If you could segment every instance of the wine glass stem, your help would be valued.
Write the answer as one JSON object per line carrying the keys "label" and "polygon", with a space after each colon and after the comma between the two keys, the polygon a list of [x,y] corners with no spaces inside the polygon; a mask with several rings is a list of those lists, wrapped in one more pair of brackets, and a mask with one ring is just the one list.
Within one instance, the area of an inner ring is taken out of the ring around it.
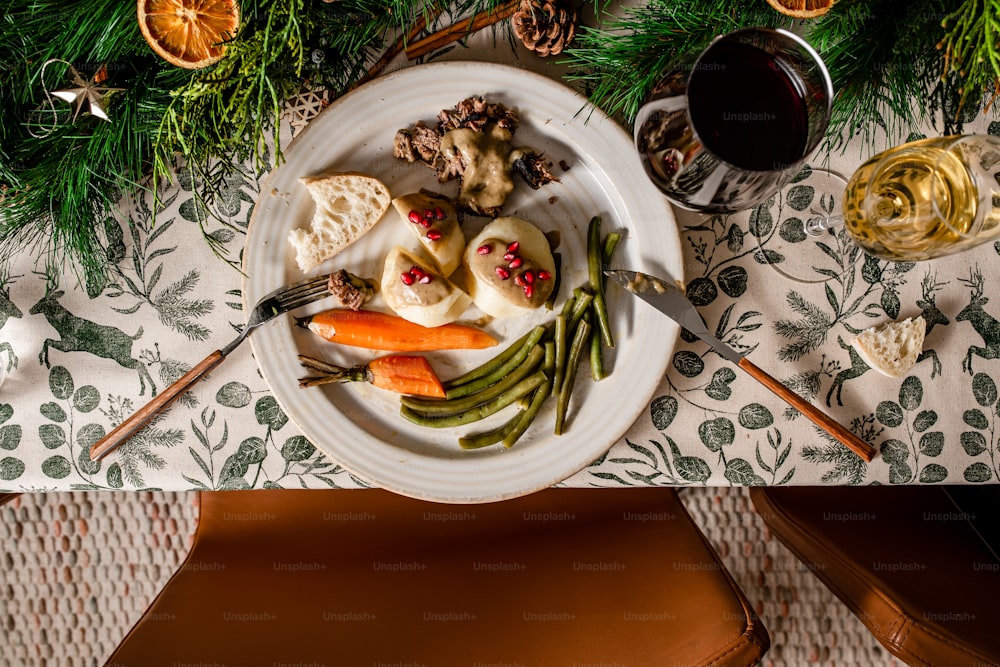
{"label": "wine glass stem", "polygon": [[820,215],[807,219],[804,224],[804,231],[811,236],[820,236],[827,230],[840,226],[844,223],[844,219],[843,215],[832,215],[824,216]]}

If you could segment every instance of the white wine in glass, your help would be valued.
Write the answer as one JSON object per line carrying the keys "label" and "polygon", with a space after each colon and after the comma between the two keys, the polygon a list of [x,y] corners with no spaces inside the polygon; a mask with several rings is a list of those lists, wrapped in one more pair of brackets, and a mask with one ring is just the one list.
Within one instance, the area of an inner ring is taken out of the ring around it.
{"label": "white wine in glass", "polygon": [[1000,139],[986,135],[924,139],[895,148],[874,157],[861,166],[849,180],[842,202],[844,222],[849,233],[866,252],[882,259],[897,261],[919,261],[955,253],[995,237],[1000,231],[1000,211],[993,205],[994,194],[1000,194],[1000,183],[996,180],[1000,165]]}
{"label": "white wine in glass", "polygon": [[[783,276],[802,283],[822,282],[851,272],[862,255],[855,247],[878,259],[901,262],[923,261],[956,253],[1000,237],[1000,138],[989,135],[958,135],[925,139],[904,144],[875,155],[856,170],[839,193],[833,192],[837,179],[830,179],[830,195],[840,202],[841,213],[835,215],[833,210],[815,211],[804,223],[805,234],[785,239],[787,247],[776,249],[761,239],[761,257]],[[831,259],[837,260],[835,269],[829,268]]]}

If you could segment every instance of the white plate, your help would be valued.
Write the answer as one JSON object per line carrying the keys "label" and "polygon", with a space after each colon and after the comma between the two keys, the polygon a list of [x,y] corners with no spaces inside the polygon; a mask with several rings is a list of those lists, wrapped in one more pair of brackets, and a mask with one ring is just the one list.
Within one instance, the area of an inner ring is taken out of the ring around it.
{"label": "white plate", "polygon": [[[250,305],[278,286],[303,278],[286,238],[290,229],[308,225],[315,206],[298,177],[333,169],[358,171],[381,177],[395,197],[426,187],[455,195],[456,183],[438,184],[431,170],[392,157],[394,132],[421,119],[432,125],[439,110],[478,94],[516,108],[522,120],[514,142],[543,151],[555,164],[552,171],[562,180],[534,191],[520,182],[504,211],[535,222],[543,231],[560,230],[563,264],[562,295],[586,281],[586,228],[592,215],[603,215],[604,230],[626,229],[614,264],[682,280],[682,252],[674,216],[664,198],[647,181],[627,133],[575,92],[548,78],[511,67],[481,63],[449,62],[408,68],[366,84],[333,103],[287,148],[286,162],[269,176],[255,209],[245,248],[244,300]],[[644,411],[666,370],[679,328],[611,287],[609,306],[618,345],[606,360],[613,368],[609,378],[593,383],[585,364],[578,375],[566,434],[553,436],[554,404],[552,400],[513,449],[495,446],[469,452],[458,448],[458,435],[480,431],[514,414],[512,407],[484,422],[455,430],[416,427],[398,415],[398,397],[364,384],[301,390],[295,381],[304,373],[295,356],[302,353],[350,364],[368,361],[378,353],[331,344],[294,325],[294,317],[279,318],[253,334],[251,341],[260,369],[283,409],[315,445],[360,479],[404,495],[442,502],[467,503],[494,501],[530,493],[560,482],[604,454]],[[316,271],[343,268],[368,277],[380,277],[382,256],[395,244],[417,249],[417,241],[392,208],[370,233]],[[553,312],[542,310],[536,316],[487,324],[486,329],[501,339],[501,346],[487,351],[430,353],[429,358],[444,380],[486,360],[539,321],[551,320]],[[472,219],[465,230],[468,238],[485,223]],[[317,312],[336,304],[324,300],[306,312]]]}

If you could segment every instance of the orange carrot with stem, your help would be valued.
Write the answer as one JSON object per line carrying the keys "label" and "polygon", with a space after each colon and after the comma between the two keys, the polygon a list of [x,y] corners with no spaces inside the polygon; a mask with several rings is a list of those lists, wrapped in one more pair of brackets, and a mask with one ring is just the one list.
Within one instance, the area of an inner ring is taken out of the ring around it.
{"label": "orange carrot with stem", "polygon": [[497,345],[498,340],[478,328],[451,323],[435,327],[425,327],[408,321],[395,315],[372,311],[335,308],[309,317],[297,318],[297,323],[330,342],[378,350],[405,352],[457,349],[482,349]]}
{"label": "orange carrot with stem", "polygon": [[331,383],[356,382],[367,382],[377,387],[402,394],[430,397],[445,398],[445,391],[442,384],[426,358],[420,356],[400,355],[390,355],[375,359],[365,364],[346,368],[304,355],[299,355],[298,359],[307,368],[320,372],[320,375],[300,378],[299,385],[304,388]]}

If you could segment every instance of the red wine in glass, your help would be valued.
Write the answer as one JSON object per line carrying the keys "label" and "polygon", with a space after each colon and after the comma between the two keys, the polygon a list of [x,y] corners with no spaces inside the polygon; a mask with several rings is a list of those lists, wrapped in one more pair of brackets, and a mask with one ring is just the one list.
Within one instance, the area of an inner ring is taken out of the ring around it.
{"label": "red wine in glass", "polygon": [[801,38],[781,30],[750,28],[718,37],[694,61],[680,62],[662,78],[636,119],[635,143],[649,176],[667,197],[683,208],[710,212],[729,213],[748,209],[770,197],[796,174],[821,141],[829,120],[833,89],[827,72],[817,54]]}

